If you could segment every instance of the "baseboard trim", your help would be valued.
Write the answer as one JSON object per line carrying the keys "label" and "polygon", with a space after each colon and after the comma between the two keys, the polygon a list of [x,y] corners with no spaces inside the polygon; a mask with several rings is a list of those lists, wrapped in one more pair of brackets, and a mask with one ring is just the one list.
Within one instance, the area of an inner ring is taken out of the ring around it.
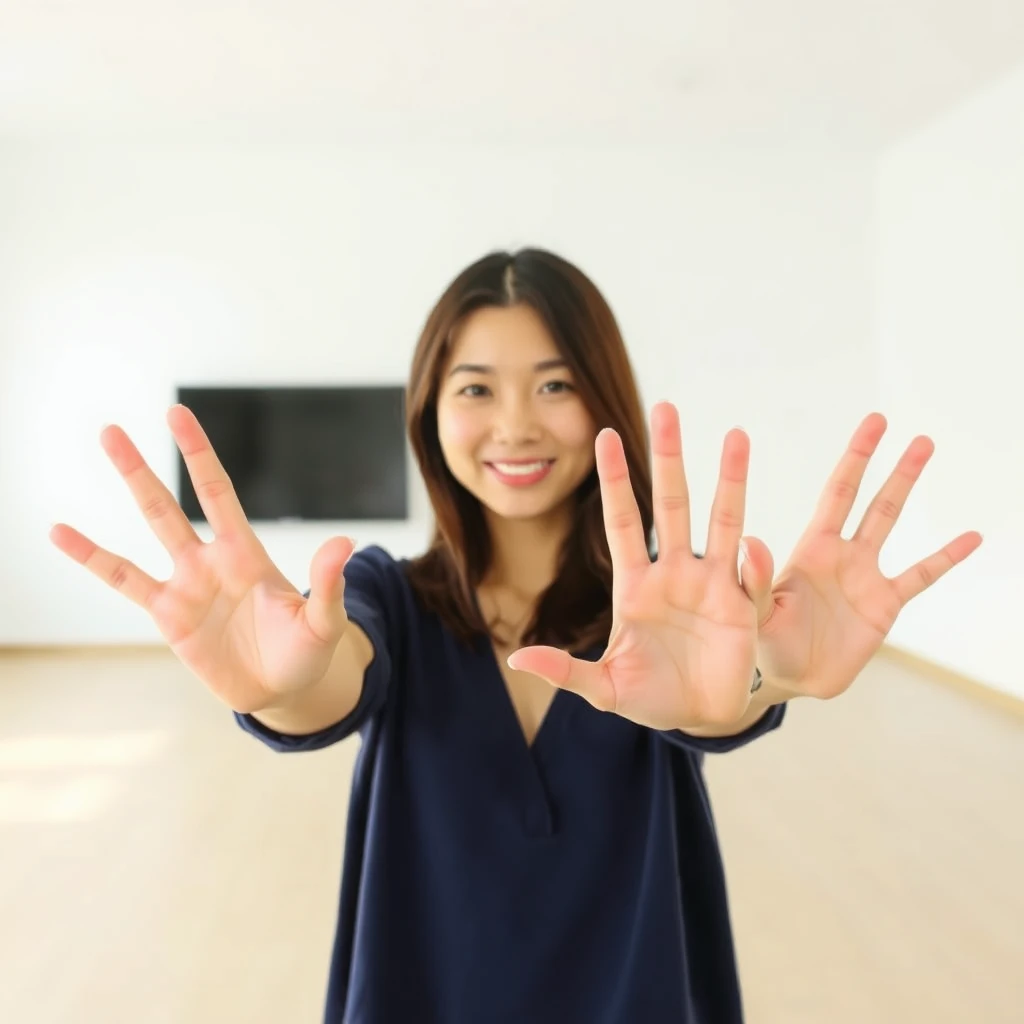
{"label": "baseboard trim", "polygon": [[883,644],[877,656],[905,666],[927,676],[931,679],[985,705],[1024,720],[1024,699],[997,689],[974,678],[941,665],[924,657],[891,644]]}
{"label": "baseboard trim", "polygon": [[117,644],[74,644],[0,645],[0,657],[75,657],[108,656],[115,654],[150,654],[168,650],[167,644],[161,642],[147,643]]}

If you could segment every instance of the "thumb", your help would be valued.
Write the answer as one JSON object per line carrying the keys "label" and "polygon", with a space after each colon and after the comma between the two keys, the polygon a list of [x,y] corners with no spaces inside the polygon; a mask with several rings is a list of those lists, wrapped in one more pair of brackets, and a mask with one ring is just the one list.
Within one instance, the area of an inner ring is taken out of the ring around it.
{"label": "thumb", "polygon": [[615,709],[614,690],[602,664],[576,658],[557,648],[545,646],[532,646],[518,649],[508,657],[507,662],[510,668],[531,673],[559,688],[571,691],[582,697],[599,710],[610,711]]}
{"label": "thumb", "polygon": [[767,621],[773,609],[774,603],[771,591],[774,575],[774,560],[768,548],[760,539],[753,537],[744,537],[741,541],[741,558],[739,570],[741,585],[755,604],[759,629]]}
{"label": "thumb", "polygon": [[344,607],[344,568],[354,551],[355,543],[348,537],[334,537],[323,544],[314,556],[311,564],[310,575],[311,588],[305,608],[306,619],[312,632],[326,643],[334,643],[340,638],[348,622]]}

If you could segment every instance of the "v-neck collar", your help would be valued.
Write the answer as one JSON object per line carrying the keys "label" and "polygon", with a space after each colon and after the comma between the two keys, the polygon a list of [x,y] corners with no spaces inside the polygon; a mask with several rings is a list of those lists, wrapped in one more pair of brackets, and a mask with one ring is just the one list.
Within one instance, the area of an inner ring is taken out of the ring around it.
{"label": "v-neck collar", "polygon": [[488,689],[496,690],[497,703],[501,706],[500,717],[503,731],[513,730],[517,744],[531,759],[535,757],[538,747],[555,728],[568,694],[560,688],[554,687],[554,694],[538,726],[532,741],[528,741],[500,665],[499,656],[490,637],[484,634],[478,641],[478,652],[485,664]]}
{"label": "v-neck collar", "polygon": [[[532,742],[528,742],[499,663],[492,639],[486,634],[477,637],[476,650],[484,664],[488,690],[497,691],[498,702],[501,706],[501,719],[514,729],[519,746],[528,754],[534,755],[540,747],[548,742],[547,735],[556,733],[567,706],[573,704],[574,694],[554,686],[555,693],[538,727]],[[574,656],[590,661],[597,661],[601,655],[600,647],[593,647]]]}
{"label": "v-neck collar", "polygon": [[[498,661],[498,657],[489,634],[480,634],[474,647],[480,666],[481,700],[493,715],[493,726],[496,742],[495,757],[506,758],[514,775],[520,780],[518,805],[523,833],[531,839],[552,838],[558,832],[557,803],[549,785],[552,763],[560,755],[559,739],[563,734],[581,698],[558,687],[532,741],[528,743]],[[599,656],[600,651],[590,651],[580,656],[589,660]]]}

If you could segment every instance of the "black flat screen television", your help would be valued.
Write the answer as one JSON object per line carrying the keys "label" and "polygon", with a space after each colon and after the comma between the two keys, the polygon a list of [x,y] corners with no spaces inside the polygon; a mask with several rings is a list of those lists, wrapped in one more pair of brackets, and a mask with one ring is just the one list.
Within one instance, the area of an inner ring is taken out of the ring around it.
{"label": "black flat screen television", "polygon": [[[233,484],[245,514],[250,521],[403,520],[408,517],[407,456],[404,421],[404,389],[396,386],[338,387],[221,387],[181,386],[176,399],[196,415]],[[192,522],[206,522],[182,456],[178,453],[178,499]]]}

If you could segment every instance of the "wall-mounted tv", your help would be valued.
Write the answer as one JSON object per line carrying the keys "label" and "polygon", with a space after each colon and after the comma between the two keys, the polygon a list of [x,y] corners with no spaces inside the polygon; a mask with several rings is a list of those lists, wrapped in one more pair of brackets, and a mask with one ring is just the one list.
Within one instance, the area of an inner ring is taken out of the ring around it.
{"label": "wall-mounted tv", "polygon": [[[336,387],[255,387],[179,386],[176,399],[195,413],[232,481],[249,521],[402,520],[408,518],[407,453],[404,425],[404,389],[397,386]],[[206,521],[180,452],[178,458],[178,499],[191,522]]]}

